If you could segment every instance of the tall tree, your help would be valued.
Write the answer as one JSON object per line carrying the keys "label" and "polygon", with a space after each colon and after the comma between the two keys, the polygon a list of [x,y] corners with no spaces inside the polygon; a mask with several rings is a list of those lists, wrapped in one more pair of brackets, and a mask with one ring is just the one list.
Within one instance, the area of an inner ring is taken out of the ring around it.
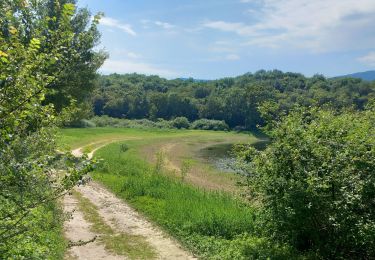
{"label": "tall tree", "polygon": [[[79,177],[90,169],[90,164],[84,162],[78,167],[69,155],[59,154],[56,151],[55,137],[53,129],[63,121],[51,100],[46,100],[46,96],[50,95],[51,86],[57,86],[65,76],[52,68],[68,68],[72,57],[78,57],[72,61],[80,60],[79,56],[83,55],[78,45],[72,45],[76,36],[71,22],[75,19],[76,8],[74,4],[68,3],[59,6],[56,16],[41,16],[39,12],[45,1],[5,0],[0,2],[0,259],[44,259],[51,258],[54,253],[53,239],[48,236],[58,221],[47,222],[47,218],[51,214],[55,199],[62,195],[74,185]],[[57,20],[59,16],[59,25],[52,29],[48,24],[52,20]],[[93,24],[97,24],[99,17],[95,17]],[[66,108],[67,113],[70,108],[63,105],[61,109]]]}
{"label": "tall tree", "polygon": [[[72,13],[72,17],[67,24],[62,15],[62,10],[66,4],[71,4],[75,5],[76,0],[46,0],[41,3],[39,11],[42,19],[48,22],[46,24],[36,23],[36,28],[42,32],[42,37],[46,37],[42,47],[44,51],[48,51],[56,47],[56,40],[50,32],[57,29],[63,25],[70,31],[72,37],[67,38],[64,44],[64,59],[69,61],[69,63],[61,62],[55,62],[48,67],[48,74],[58,74],[59,78],[47,86],[49,90],[47,94],[45,103],[53,103],[57,111],[61,111],[65,107],[69,105],[73,99],[78,104],[89,102],[97,83],[97,71],[103,63],[108,55],[102,51],[96,51],[94,48],[98,45],[100,38],[100,34],[97,27],[99,15],[91,22],[92,15],[87,8],[75,9]],[[48,27],[41,30],[40,26]],[[84,104],[79,108],[85,109]]]}

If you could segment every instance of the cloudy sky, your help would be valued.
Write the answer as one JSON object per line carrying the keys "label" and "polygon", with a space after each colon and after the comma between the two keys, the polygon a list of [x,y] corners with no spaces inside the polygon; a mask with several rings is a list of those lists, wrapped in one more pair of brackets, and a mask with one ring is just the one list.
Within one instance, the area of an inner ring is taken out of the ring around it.
{"label": "cloudy sky", "polygon": [[167,78],[188,77],[203,79],[211,79],[238,75],[248,72],[254,72],[260,69],[278,69],[284,71],[300,72],[309,76],[318,73],[330,76],[375,69],[375,0],[203,0],[79,0],[80,6],[87,7],[93,12],[104,12],[105,16],[101,22],[102,41],[101,46],[111,55],[102,68],[102,73],[131,73],[156,74]]}

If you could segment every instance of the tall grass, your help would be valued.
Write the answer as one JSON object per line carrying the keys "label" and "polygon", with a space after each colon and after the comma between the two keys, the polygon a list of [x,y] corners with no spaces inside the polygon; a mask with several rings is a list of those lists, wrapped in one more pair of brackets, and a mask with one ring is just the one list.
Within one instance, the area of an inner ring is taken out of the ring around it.
{"label": "tall grass", "polygon": [[182,182],[179,178],[168,177],[160,172],[155,172],[155,168],[148,164],[137,156],[136,147],[138,142],[130,141],[126,143],[130,149],[123,153],[120,148],[121,144],[111,144],[99,150],[96,156],[104,159],[92,175],[120,197],[127,200],[132,206],[163,227],[171,234],[177,237],[188,247],[201,256],[214,259],[246,259],[253,258],[254,254],[259,254],[259,244],[264,244],[262,240],[254,236],[255,232],[254,224],[255,214],[253,209],[227,194],[218,192],[207,192]]}

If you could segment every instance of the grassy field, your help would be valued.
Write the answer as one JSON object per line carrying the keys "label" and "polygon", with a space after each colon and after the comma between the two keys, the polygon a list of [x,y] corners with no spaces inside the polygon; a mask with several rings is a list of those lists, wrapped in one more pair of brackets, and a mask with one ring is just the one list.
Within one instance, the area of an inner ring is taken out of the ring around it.
{"label": "grassy field", "polygon": [[[114,129],[105,128],[101,129],[67,129],[61,130],[60,142],[74,148],[90,144],[91,149],[104,142],[112,142],[96,152],[95,157],[103,159],[93,174],[94,179],[102,183],[119,197],[124,199],[139,211],[179,240],[188,248],[196,254],[202,257],[212,259],[255,259],[262,255],[269,256],[270,246],[267,241],[257,236],[254,222],[257,214],[254,209],[222,187],[234,186],[236,178],[233,174],[219,172],[211,167],[206,175],[187,173],[197,178],[202,177],[204,181],[197,184],[187,178],[179,176],[178,169],[186,158],[190,158],[193,162],[194,167],[205,170],[204,161],[199,159],[195,154],[200,149],[218,143],[252,142],[257,141],[255,137],[249,135],[223,132],[199,131]],[[272,255],[283,255],[285,250],[274,246]],[[171,143],[175,148],[161,156],[164,146],[170,147]],[[219,186],[215,180],[216,176],[219,180],[223,175],[228,177]]]}
{"label": "grassy field", "polygon": [[182,165],[189,161],[189,166],[184,179],[189,183],[207,190],[221,190],[233,193],[238,191],[236,184],[240,179],[239,175],[231,174],[223,174],[205,160],[201,155],[200,150],[219,144],[223,144],[243,142],[256,142],[257,140],[254,136],[247,134],[240,134],[224,132],[185,130],[148,130],[113,128],[96,128],[94,129],[61,129],[59,141],[61,146],[70,149],[74,149],[78,147],[83,147],[83,152],[89,152],[96,148],[101,147],[112,142],[124,141],[126,145],[131,143],[133,152],[137,153],[139,158],[144,159],[144,163],[155,164],[158,157],[162,160],[163,167],[166,169],[165,173],[172,177],[181,178],[181,173]]}

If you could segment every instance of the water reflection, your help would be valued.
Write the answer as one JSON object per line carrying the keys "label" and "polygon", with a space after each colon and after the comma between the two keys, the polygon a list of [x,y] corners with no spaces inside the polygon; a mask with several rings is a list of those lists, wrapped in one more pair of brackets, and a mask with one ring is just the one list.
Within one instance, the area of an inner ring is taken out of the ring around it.
{"label": "water reflection", "polygon": [[[237,172],[236,167],[236,160],[235,156],[232,152],[234,144],[232,143],[227,143],[225,144],[219,144],[207,147],[200,150],[199,156],[204,160],[212,165],[217,169],[222,172],[231,173]],[[251,145],[258,150],[264,150],[267,146],[269,144],[269,140],[261,140]]]}

